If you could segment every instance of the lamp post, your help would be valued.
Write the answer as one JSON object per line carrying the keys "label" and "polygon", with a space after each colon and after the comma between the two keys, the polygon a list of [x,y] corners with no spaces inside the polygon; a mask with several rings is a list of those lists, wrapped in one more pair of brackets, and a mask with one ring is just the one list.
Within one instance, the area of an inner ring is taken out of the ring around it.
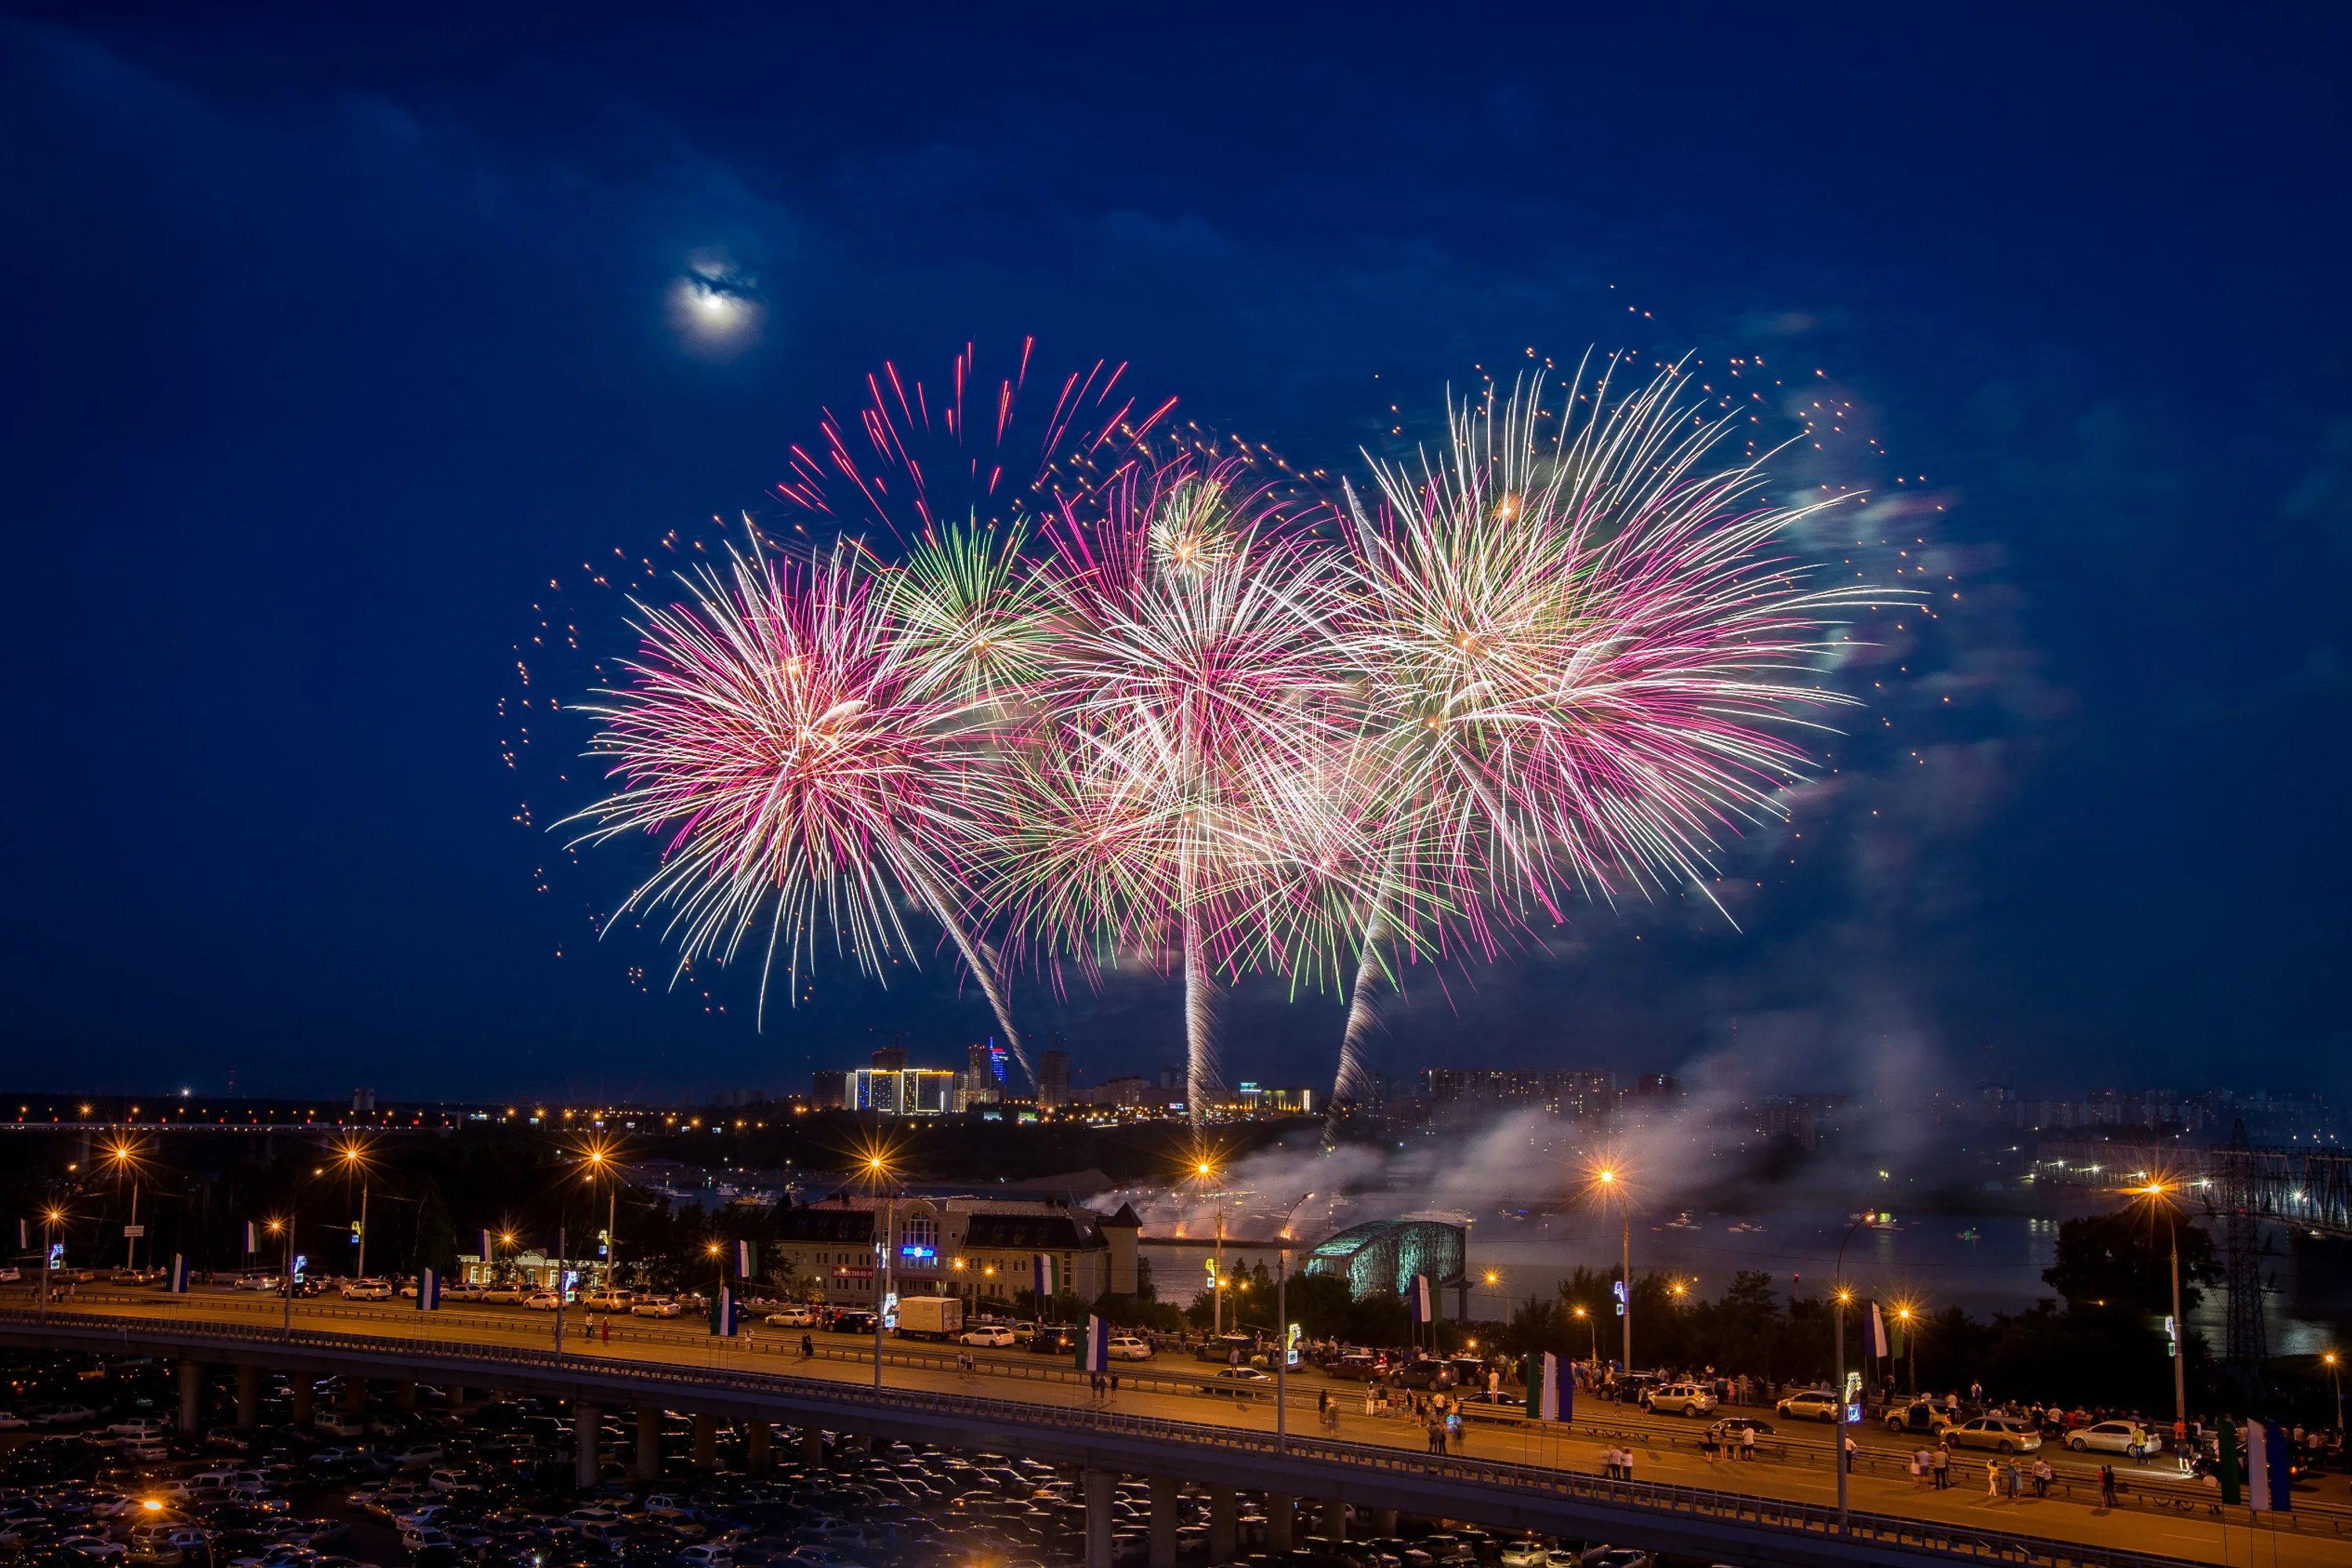
{"label": "lamp post", "polygon": [[126,1271],[135,1271],[136,1243],[140,1233],[138,1223],[139,1189],[135,1147],[126,1141],[119,1139],[106,1150],[106,1157],[112,1165],[118,1183],[128,1174],[131,1189],[130,1216],[123,1232],[126,1247]]}
{"label": "lamp post", "polygon": [[357,1173],[362,1180],[362,1211],[356,1233],[358,1250],[354,1266],[356,1278],[367,1278],[365,1266],[369,1190],[367,1152],[364,1144],[352,1140],[344,1143],[337,1151],[337,1155],[344,1163],[347,1174]]}
{"label": "lamp post", "polygon": [[1276,1436],[1278,1452],[1286,1447],[1286,1373],[1292,1344],[1286,1315],[1286,1270],[1289,1249],[1286,1247],[1277,1251],[1276,1334]]}
{"label": "lamp post", "polygon": [[1835,1413],[1835,1434],[1832,1457],[1836,1473],[1840,1534],[1848,1531],[1847,1414],[1848,1410],[1843,1342],[1844,1306],[1852,1300],[1852,1292],[1843,1282],[1843,1252],[1864,1220],[1858,1218],[1848,1229],[1838,1251],[1830,1299],[1834,1326],[1835,1385],[1832,1392]]}
{"label": "lamp post", "polygon": [[284,1261],[282,1285],[283,1313],[282,1318],[281,1339],[290,1341],[290,1316],[294,1288],[294,1222],[290,1213],[283,1219],[271,1219],[268,1227],[273,1232],[282,1232],[284,1240]]}
{"label": "lamp post", "polygon": [[2184,1333],[2186,1328],[2182,1319],[2177,1211],[2168,1198],[2166,1184],[2159,1179],[2153,1179],[2137,1194],[2150,1205],[2151,1217],[2160,1206],[2169,1225],[2169,1258],[2171,1310],[2169,1344],[2175,1395],[2177,1422],[2186,1422]]}
{"label": "lamp post", "polygon": [[1597,1377],[1599,1367],[1599,1361],[1597,1342],[1597,1324],[1591,1319],[1586,1308],[1580,1303],[1572,1307],[1574,1317],[1587,1321],[1591,1336],[1591,1362]]}
{"label": "lamp post", "polygon": [[2330,1372],[2332,1386],[2334,1390],[2337,1416],[2336,1430],[2340,1436],[2344,1429],[2343,1398],[2337,1353],[2332,1351],[2325,1353],[2323,1358]]}
{"label": "lamp post", "polygon": [[1622,1224],[1621,1274],[1622,1300],[1620,1309],[1622,1323],[1622,1365],[1624,1374],[1630,1377],[1633,1365],[1632,1352],[1632,1279],[1630,1261],[1630,1204],[1619,1172],[1612,1166],[1602,1166],[1594,1176],[1604,1206],[1613,1200],[1620,1208]]}
{"label": "lamp post", "polygon": [[[891,1254],[895,1241],[895,1197],[882,1199],[876,1211],[877,1263],[873,1300],[874,1334],[873,1385],[877,1394],[883,1385],[884,1309],[892,1277]],[[889,1164],[880,1152],[875,1152],[866,1159],[866,1173],[870,1188],[879,1194],[880,1184],[890,1175]]]}
{"label": "lamp post", "polygon": [[53,1206],[44,1213],[44,1243],[42,1258],[42,1280],[38,1321],[45,1322],[47,1307],[50,1293],[51,1258],[55,1250],[55,1230],[64,1218],[63,1211]]}

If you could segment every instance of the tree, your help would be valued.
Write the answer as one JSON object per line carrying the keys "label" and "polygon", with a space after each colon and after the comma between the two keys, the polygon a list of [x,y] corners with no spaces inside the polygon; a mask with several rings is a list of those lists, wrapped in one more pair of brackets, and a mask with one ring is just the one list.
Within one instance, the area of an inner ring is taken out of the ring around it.
{"label": "tree", "polygon": [[[2159,1316],[2171,1313],[2169,1262],[2172,1228],[2164,1216],[2142,1209],[2066,1220],[2060,1226],[2053,1266],[2042,1277],[2074,1308],[2117,1306]],[[2181,1305],[2184,1314],[2195,1312],[2202,1295],[2190,1283],[2212,1276],[2212,1244],[2209,1232],[2183,1219],[2178,1223],[2182,1278]]]}
{"label": "tree", "polygon": [[446,1276],[454,1273],[457,1250],[456,1232],[444,1194],[438,1182],[427,1177],[417,1206],[414,1237],[414,1267],[419,1270],[431,1267]]}

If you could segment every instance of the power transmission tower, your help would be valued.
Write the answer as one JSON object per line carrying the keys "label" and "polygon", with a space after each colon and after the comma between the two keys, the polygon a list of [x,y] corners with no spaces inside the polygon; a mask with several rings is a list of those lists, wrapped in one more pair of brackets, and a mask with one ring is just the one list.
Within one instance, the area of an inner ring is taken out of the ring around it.
{"label": "power transmission tower", "polygon": [[2228,1359],[2252,1376],[2267,1354],[2260,1259],[2260,1226],[2257,1211],[2258,1163],[2252,1154],[2243,1120],[2236,1119],[2229,1143],[2223,1192],[2226,1306],[2225,1352]]}

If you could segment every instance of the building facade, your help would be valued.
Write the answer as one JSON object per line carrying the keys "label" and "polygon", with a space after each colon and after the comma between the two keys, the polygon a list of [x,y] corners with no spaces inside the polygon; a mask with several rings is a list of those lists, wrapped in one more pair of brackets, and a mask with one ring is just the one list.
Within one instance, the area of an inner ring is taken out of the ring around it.
{"label": "building facade", "polygon": [[[1009,1300],[1017,1291],[1034,1289],[1039,1258],[1050,1259],[1055,1291],[1071,1291],[1088,1303],[1107,1290],[1130,1294],[1136,1289],[1139,1222],[1129,1208],[1108,1216],[1057,1201],[916,1196],[876,1198],[844,1194],[777,1213],[772,1263],[794,1278],[820,1279],[831,1304],[872,1306],[887,1289],[900,1295],[954,1295],[971,1301],[992,1298]],[[881,1268],[886,1247],[890,1267]]]}

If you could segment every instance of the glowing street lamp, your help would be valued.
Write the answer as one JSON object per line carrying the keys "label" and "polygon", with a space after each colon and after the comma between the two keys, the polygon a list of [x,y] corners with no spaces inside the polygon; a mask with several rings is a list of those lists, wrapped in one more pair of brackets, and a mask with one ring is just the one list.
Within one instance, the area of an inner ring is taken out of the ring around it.
{"label": "glowing street lamp", "polygon": [[2160,1175],[2148,1176],[2146,1186],[2127,1190],[2132,1197],[2148,1204],[2151,1226],[2158,1211],[2168,1219],[2170,1234],[2170,1274],[2171,1314],[2168,1323],[2169,1350],[2172,1362],[2176,1401],[2176,1421],[2186,1421],[2185,1362],[2181,1342],[2185,1329],[2181,1310],[2178,1229],[2178,1212],[2170,1197],[2168,1185]]}
{"label": "glowing street lamp", "polygon": [[1589,1194],[1604,1210],[1612,1204],[1619,1207],[1622,1224],[1621,1289],[1622,1345],[1622,1369],[1629,1377],[1633,1371],[1632,1339],[1633,1314],[1631,1310],[1633,1281],[1630,1255],[1631,1219],[1630,1194],[1622,1172],[1613,1162],[1605,1161],[1593,1169]]}
{"label": "glowing street lamp", "polygon": [[1599,1364],[1597,1340],[1597,1323],[1593,1322],[1586,1308],[1580,1304],[1577,1304],[1572,1307],[1573,1315],[1577,1318],[1587,1321],[1591,1336],[1591,1357],[1593,1365],[1597,1371]]}

